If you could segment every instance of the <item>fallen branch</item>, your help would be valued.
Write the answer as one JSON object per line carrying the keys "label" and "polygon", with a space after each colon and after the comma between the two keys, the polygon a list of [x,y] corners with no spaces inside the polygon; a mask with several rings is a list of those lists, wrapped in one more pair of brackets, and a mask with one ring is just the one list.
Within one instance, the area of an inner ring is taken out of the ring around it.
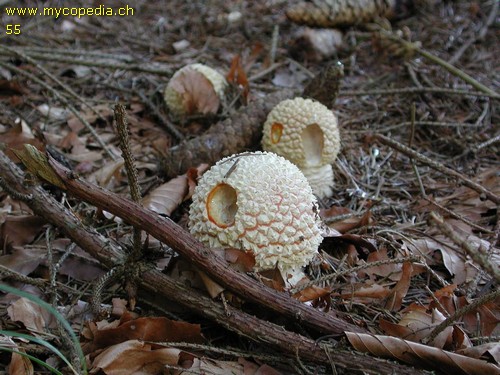
{"label": "fallen branch", "polygon": [[[156,270],[146,269],[142,275],[141,287],[182,305],[199,314],[214,320],[226,328],[259,343],[273,347],[295,358],[295,356],[327,365],[332,363],[341,368],[356,370],[370,374],[420,374],[420,371],[395,363],[381,361],[350,351],[335,350],[328,345],[318,344],[314,341],[298,334],[287,331],[282,327],[247,314],[231,306],[224,307],[219,303]],[[12,190],[18,192],[18,197],[23,197],[33,211],[64,231],[75,243],[109,268],[121,263],[125,257],[125,253],[120,246],[102,235],[92,228],[84,226],[76,216],[53,198],[49,193],[39,186],[23,184],[24,174],[0,150],[0,171],[4,184],[10,186]],[[127,211],[127,204],[123,207]],[[147,213],[152,216],[156,214]],[[220,260],[216,259],[217,264]]]}

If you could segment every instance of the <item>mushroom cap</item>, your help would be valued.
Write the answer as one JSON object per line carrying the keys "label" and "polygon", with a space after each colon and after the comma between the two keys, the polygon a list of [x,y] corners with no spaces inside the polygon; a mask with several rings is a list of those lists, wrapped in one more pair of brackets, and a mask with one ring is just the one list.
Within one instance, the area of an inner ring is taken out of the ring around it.
{"label": "mushroom cap", "polygon": [[[164,100],[169,109],[174,115],[178,116],[201,112],[202,113],[215,113],[218,109],[228,84],[224,76],[212,68],[203,64],[197,63],[184,66],[173,74],[164,91]],[[198,75],[197,79],[189,78],[188,75]],[[199,80],[206,80],[205,84]]]}
{"label": "mushroom cap", "polygon": [[284,157],[303,169],[309,167],[316,167],[334,162],[340,149],[340,138],[337,119],[334,113],[324,105],[311,99],[297,98],[284,100],[274,107],[268,115],[263,130],[262,146],[264,150],[273,152]]}
{"label": "mushroom cap", "polygon": [[231,247],[253,252],[256,262],[254,269],[258,271],[273,269],[277,264],[280,271],[297,270],[309,263],[317,253],[318,247],[322,240],[316,200],[306,178],[297,167],[282,157],[269,152],[256,152],[239,154],[224,158],[204,174],[194,192],[189,217],[188,225],[191,233],[209,247]]}

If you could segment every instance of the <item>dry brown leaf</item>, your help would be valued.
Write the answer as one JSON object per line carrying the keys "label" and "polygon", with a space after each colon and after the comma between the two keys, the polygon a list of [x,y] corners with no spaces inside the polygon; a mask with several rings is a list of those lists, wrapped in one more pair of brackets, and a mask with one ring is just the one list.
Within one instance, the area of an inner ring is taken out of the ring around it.
{"label": "dry brown leaf", "polygon": [[[401,271],[402,267],[401,264],[380,264],[380,265],[369,267],[359,272],[359,276],[362,277],[374,275],[396,281],[401,279]],[[383,246],[376,251],[372,252],[368,255],[366,262],[368,263],[388,260],[389,258],[387,254],[387,248]]]}
{"label": "dry brown leaf", "polygon": [[231,268],[235,269],[241,272],[252,272],[255,265],[255,255],[251,252],[242,251],[242,250],[234,248],[226,248],[223,255],[225,259],[231,266]]}
{"label": "dry brown leaf", "polygon": [[385,304],[385,308],[391,311],[399,311],[401,307],[403,298],[405,297],[408,291],[410,284],[412,272],[413,271],[411,263],[405,262],[402,270],[401,279],[397,283],[387,298]]}
{"label": "dry brown leaf", "polygon": [[4,151],[9,158],[15,162],[19,164],[19,159],[12,151],[12,149],[17,150],[23,150],[25,144],[30,144],[34,146],[39,150],[44,151],[44,147],[43,143],[39,140],[35,138],[31,130],[24,121],[20,121],[15,124],[15,126],[0,135],[1,142],[6,144],[6,147]]}
{"label": "dry brown leaf", "polygon": [[[370,223],[371,213],[372,212],[368,211],[362,216],[353,216],[349,218],[341,220],[336,221],[327,225],[330,227],[342,233],[345,233],[351,230],[359,227],[368,225]],[[336,206],[332,206],[331,208],[325,209],[320,210],[320,216],[323,220],[337,216],[352,213],[353,211],[348,208],[344,207]]]}
{"label": "dry brown leaf", "polygon": [[218,296],[223,292],[225,291],[225,288],[216,282],[211,278],[204,272],[200,270],[197,270],[198,274],[211,298],[214,298]]}
{"label": "dry brown leaf", "polygon": [[230,70],[226,77],[227,81],[234,84],[241,89],[242,94],[243,104],[246,105],[248,100],[248,97],[250,89],[248,80],[239,55],[233,57],[231,65]]}
{"label": "dry brown leaf", "polygon": [[111,187],[110,183],[113,178],[113,182],[118,183],[121,181],[121,177],[120,172],[125,163],[123,158],[117,158],[119,159],[107,163],[102,167],[95,171],[89,176],[87,178],[89,182],[94,183],[102,187],[107,188]]}
{"label": "dry brown leaf", "polygon": [[91,375],[97,373],[101,370],[108,375],[130,375],[134,374],[149,375],[155,375],[162,372],[166,365],[177,366],[179,360],[180,350],[173,348],[167,348],[153,349],[151,345],[138,340],[131,340],[109,347],[97,356],[92,363]]}
{"label": "dry brown leaf", "polygon": [[7,268],[8,268],[24,275],[28,275],[36,269],[44,260],[46,256],[46,250],[39,247],[19,247],[21,246],[13,248],[10,254],[6,255],[0,256],[0,264]]}
{"label": "dry brown leaf", "polygon": [[[34,368],[29,358],[20,354],[16,353],[12,353],[11,361],[8,367],[8,375],[30,375],[34,374]],[[16,348],[17,351],[25,353],[24,348]]]}
{"label": "dry brown leaf", "polygon": [[332,296],[339,296],[345,299],[353,300],[360,303],[367,303],[380,302],[385,298],[391,293],[390,289],[381,285],[374,283],[372,284],[369,283],[353,285],[351,286],[355,289],[351,291],[347,288],[342,294],[333,293]]}
{"label": "dry brown leaf", "polygon": [[292,297],[297,299],[302,302],[313,301],[323,298],[327,296],[331,293],[330,289],[318,287],[313,285],[299,292],[295,293]]}
{"label": "dry brown leaf", "polygon": [[137,319],[128,321],[115,328],[93,330],[94,337],[89,346],[90,351],[103,348],[133,339],[138,339],[146,341],[154,341],[158,342],[167,341],[202,342],[201,329],[199,324],[192,324],[180,321],[174,321],[164,317],[142,317]]}
{"label": "dry brown leaf", "polygon": [[494,365],[478,359],[471,358],[440,349],[389,336],[376,335],[345,332],[347,338],[352,346],[358,351],[370,353],[377,357],[395,359],[421,368],[424,367],[437,370],[446,374],[455,375],[483,375],[488,374],[495,375],[500,375],[500,368]]}
{"label": "dry brown leaf", "polygon": [[142,201],[143,206],[157,213],[170,216],[175,209],[177,209],[180,204],[191,197],[195,187],[197,178],[208,168],[208,164],[203,164],[195,168],[191,168],[184,174],[172,179],[166,183],[161,185],[149,193]]}
{"label": "dry brown leaf", "polygon": [[7,309],[8,314],[12,321],[22,322],[27,329],[34,332],[45,332],[52,320],[50,314],[38,304],[26,298],[22,297],[11,304]]}
{"label": "dry brown leaf", "polygon": [[170,216],[175,209],[181,204],[188,192],[188,179],[185,174],[174,178],[151,191],[147,196],[142,199],[143,206],[157,213]]}
{"label": "dry brown leaf", "polygon": [[224,361],[214,360],[207,358],[194,358],[191,367],[185,371],[180,372],[179,375],[202,374],[221,374],[242,375],[246,375],[243,371],[243,366],[237,362],[233,361]]}
{"label": "dry brown leaf", "polygon": [[[90,108],[85,107],[82,111],[79,112],[79,116],[88,121],[88,123],[93,124],[101,117],[102,119],[110,121],[114,115],[112,106],[108,104],[97,104],[99,105],[94,105]],[[67,122],[68,125],[71,130],[77,133],[81,130],[85,128],[85,126],[76,115],[72,114]]]}
{"label": "dry brown leaf", "polygon": [[470,357],[480,359],[484,359],[497,365],[500,365],[500,342],[492,342],[472,347],[457,351],[457,353]]}
{"label": "dry brown leaf", "polygon": [[[434,309],[432,310],[432,314],[427,313],[424,307],[420,306],[414,306],[413,310],[404,315],[397,325],[383,319],[380,320],[380,326],[385,333],[408,340],[415,342],[420,342],[427,337],[428,337],[435,327],[445,320],[445,318],[438,310]],[[439,348],[443,348],[452,341],[453,327],[448,327],[438,335],[432,343],[432,345]]]}
{"label": "dry brown leaf", "polygon": [[[488,336],[492,334],[500,322],[500,305],[498,301],[493,301],[480,306],[476,309],[464,315],[462,319],[465,329],[470,332],[476,332],[479,326],[482,336]],[[435,292],[435,296],[439,304],[432,300],[429,305],[430,308],[435,308],[440,309],[442,305],[449,315],[453,315],[457,310],[470,304],[470,303],[465,296],[456,297],[453,292],[456,288],[456,285],[450,285]]]}
{"label": "dry brown leaf", "polygon": [[218,111],[220,104],[220,99],[215,91],[213,86],[209,79],[199,72],[189,67],[188,67],[170,80],[169,84],[171,88],[183,96],[183,101],[185,109],[184,113],[187,115],[198,113],[204,114],[215,113]]}

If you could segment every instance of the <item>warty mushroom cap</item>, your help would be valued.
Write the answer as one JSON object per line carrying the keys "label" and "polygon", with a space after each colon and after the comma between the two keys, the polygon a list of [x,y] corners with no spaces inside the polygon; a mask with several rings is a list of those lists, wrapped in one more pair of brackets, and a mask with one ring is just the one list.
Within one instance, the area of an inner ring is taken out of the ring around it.
{"label": "warty mushroom cap", "polygon": [[337,119],[334,113],[324,105],[311,99],[297,98],[284,100],[274,107],[268,115],[264,124],[262,144],[264,150],[273,152],[286,158],[301,168],[329,164],[333,163],[340,149],[340,138]]}
{"label": "warty mushroom cap", "polygon": [[[214,69],[206,65],[199,63],[184,66],[173,74],[164,91],[164,99],[166,104],[169,109],[175,116],[179,116],[191,114],[199,112],[204,113],[215,113],[218,109],[220,103],[216,100],[213,100],[214,95],[220,100],[224,98],[225,91],[228,85],[224,76]],[[203,85],[198,81],[197,85],[192,86],[190,81],[184,82],[186,74],[189,74],[193,72],[198,73],[208,81],[208,85]],[[205,101],[206,97],[209,100]],[[195,90],[199,92],[192,92]]]}
{"label": "warty mushroom cap", "polygon": [[286,281],[290,273],[295,275],[318,254],[317,249],[322,240],[316,199],[305,177],[297,167],[282,157],[269,152],[256,152],[239,154],[224,158],[204,174],[194,192],[190,210],[188,226],[194,236],[210,247],[231,247],[253,252],[256,262],[254,269],[258,271],[273,269],[277,265]]}
{"label": "warty mushroom cap", "polygon": [[262,146],[264,150],[276,153],[296,164],[302,171],[308,180],[314,193],[321,198],[332,195],[333,179],[333,171],[331,165],[335,160],[340,149],[340,137],[336,115],[324,105],[311,99],[297,98],[284,100],[274,107],[268,115],[263,128]]}

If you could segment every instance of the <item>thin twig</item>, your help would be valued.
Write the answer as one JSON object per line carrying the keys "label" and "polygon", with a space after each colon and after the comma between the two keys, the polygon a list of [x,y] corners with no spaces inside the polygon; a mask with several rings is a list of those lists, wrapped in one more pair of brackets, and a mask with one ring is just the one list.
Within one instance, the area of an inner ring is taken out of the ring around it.
{"label": "thin twig", "polygon": [[496,204],[500,204],[500,197],[494,193],[460,173],[440,163],[435,161],[424,155],[419,153],[408,147],[390,138],[380,134],[376,134],[375,137],[384,144],[389,146],[405,154],[409,157],[417,160],[425,164],[430,166],[430,167],[443,173],[454,177],[462,181],[464,185],[482,194]]}
{"label": "thin twig", "polygon": [[381,95],[394,95],[407,94],[430,93],[453,95],[468,96],[488,97],[498,99],[498,95],[496,94],[492,95],[487,93],[479,92],[474,92],[466,90],[453,89],[449,88],[429,87],[408,87],[406,88],[376,89],[377,90],[344,90],[339,92],[339,96],[358,96]]}
{"label": "thin twig", "polygon": [[479,225],[462,216],[447,208],[433,200],[428,198],[427,196],[423,196],[423,199],[442,210],[452,217],[463,222],[468,225],[482,232],[489,234],[493,234],[494,232]]}
{"label": "thin twig", "polygon": [[417,43],[406,41],[395,33],[384,29],[377,25],[374,28],[385,37],[391,40],[402,44],[408,51],[412,51],[417,53],[431,61],[441,66],[447,70],[452,74],[460,78],[478,90],[492,96],[493,97],[499,100],[500,95],[493,90],[484,85],[463,71],[450,64],[444,60],[420,47]]}
{"label": "thin twig", "polygon": [[[142,62],[120,63],[115,63],[107,61],[89,60],[76,58],[72,58],[65,56],[59,56],[50,54],[36,53],[28,53],[29,56],[35,59],[63,63],[70,65],[75,65],[106,68],[117,70],[121,70],[154,74],[157,75],[170,77],[172,74],[172,69],[161,66],[158,63],[154,64]],[[2,55],[12,55],[10,54],[11,53]]]}

